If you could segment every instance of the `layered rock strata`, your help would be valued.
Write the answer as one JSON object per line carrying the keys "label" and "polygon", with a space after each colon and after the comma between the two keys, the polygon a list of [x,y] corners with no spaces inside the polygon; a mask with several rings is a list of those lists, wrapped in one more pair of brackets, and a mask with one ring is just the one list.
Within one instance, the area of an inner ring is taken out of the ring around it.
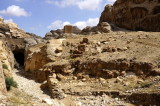
{"label": "layered rock strata", "polygon": [[107,5],[102,13],[100,18],[99,25],[103,22],[108,22],[112,24],[114,24],[120,27],[132,30],[136,30],[153,31],[160,31],[160,1],[158,0],[115,0],[117,1],[113,5]]}

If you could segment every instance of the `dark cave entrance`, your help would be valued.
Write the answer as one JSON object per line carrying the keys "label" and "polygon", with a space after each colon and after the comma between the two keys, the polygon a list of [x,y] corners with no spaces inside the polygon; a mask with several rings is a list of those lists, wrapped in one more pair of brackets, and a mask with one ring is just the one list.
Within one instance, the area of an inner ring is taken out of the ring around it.
{"label": "dark cave entrance", "polygon": [[23,67],[24,65],[24,50],[22,49],[23,50],[19,50],[13,51],[14,57],[16,61],[15,67],[19,68],[17,67]]}

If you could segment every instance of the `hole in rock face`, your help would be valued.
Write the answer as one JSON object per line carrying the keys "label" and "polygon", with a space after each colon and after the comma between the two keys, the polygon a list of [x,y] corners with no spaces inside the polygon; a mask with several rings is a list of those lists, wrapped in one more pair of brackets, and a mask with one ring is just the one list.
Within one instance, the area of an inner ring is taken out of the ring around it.
{"label": "hole in rock face", "polygon": [[153,10],[153,14],[156,15],[154,14],[159,14],[160,12],[160,6],[156,6]]}
{"label": "hole in rock face", "polygon": [[24,66],[24,50],[19,50],[17,51],[13,51],[13,52],[15,59],[19,66]]}

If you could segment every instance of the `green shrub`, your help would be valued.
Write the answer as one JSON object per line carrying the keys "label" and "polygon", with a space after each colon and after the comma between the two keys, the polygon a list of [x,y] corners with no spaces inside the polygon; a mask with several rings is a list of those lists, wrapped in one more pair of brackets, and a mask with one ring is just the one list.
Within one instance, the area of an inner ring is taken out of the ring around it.
{"label": "green shrub", "polygon": [[6,76],[5,81],[7,90],[10,90],[12,86],[13,87],[16,87],[17,89],[17,84],[14,80],[13,78],[7,77]]}
{"label": "green shrub", "polygon": [[5,64],[2,65],[3,69],[7,69],[8,71],[8,66]]}

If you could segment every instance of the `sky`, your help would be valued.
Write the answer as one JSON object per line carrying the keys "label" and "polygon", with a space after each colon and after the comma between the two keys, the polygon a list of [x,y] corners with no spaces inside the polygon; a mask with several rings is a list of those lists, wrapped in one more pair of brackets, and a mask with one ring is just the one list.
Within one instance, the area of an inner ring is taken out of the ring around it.
{"label": "sky", "polygon": [[87,26],[94,26],[98,24],[99,20],[99,18],[106,4],[113,4],[115,0],[0,0],[0,17],[4,18],[5,22],[9,22],[12,21],[17,24],[18,24],[19,28],[23,29],[26,32],[34,33],[38,35],[43,37],[48,32],[51,30],[60,29],[58,28],[63,28],[64,25],[68,25],[69,24],[77,26],[81,29],[85,28]]}

